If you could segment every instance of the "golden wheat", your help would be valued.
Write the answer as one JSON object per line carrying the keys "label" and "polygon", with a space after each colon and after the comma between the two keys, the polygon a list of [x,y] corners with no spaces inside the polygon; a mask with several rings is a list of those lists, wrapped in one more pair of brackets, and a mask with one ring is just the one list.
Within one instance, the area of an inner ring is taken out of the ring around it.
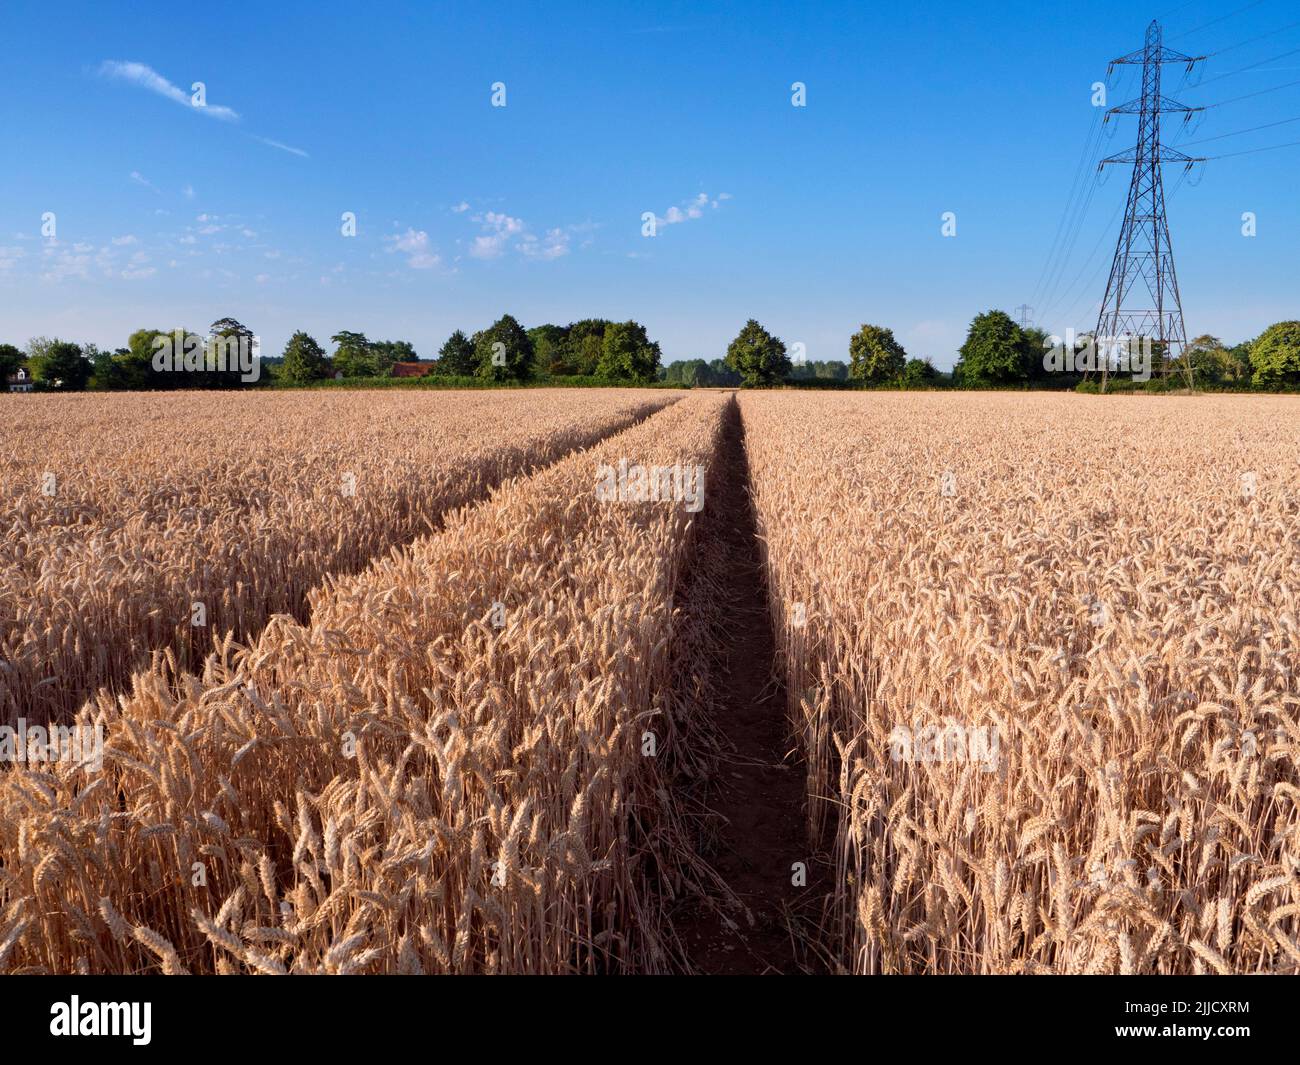
{"label": "golden wheat", "polygon": [[692,516],[679,501],[613,503],[596,498],[598,464],[707,465],[714,454],[727,398],[700,394],[525,479],[507,481],[486,503],[452,512],[443,529],[312,592],[309,624],[278,615],[246,649],[228,639],[195,676],[159,659],[123,697],[104,693],[78,717],[107,733],[104,767],[98,777],[64,763],[11,768],[0,781],[0,956],[9,971],[259,973],[572,972],[668,968],[674,948],[649,880],[657,867],[682,860],[657,826],[669,796],[656,758],[643,755],[646,732],[662,734],[677,574],[691,548]]}
{"label": "golden wheat", "polygon": [[793,715],[809,765],[811,829],[834,832],[838,889],[831,900],[829,929],[844,969],[859,972],[1300,972],[1300,687],[1300,603],[1300,405],[1287,398],[1104,399],[1072,396],[760,394],[742,400],[758,517]]}
{"label": "golden wheat", "polygon": [[0,722],[65,720],[100,686],[121,687],[153,650],[170,650],[183,665],[197,664],[212,648],[212,634],[252,637],[274,613],[301,615],[307,592],[329,573],[355,571],[371,559],[432,529],[445,511],[478,498],[492,485],[592,443],[671,401],[671,396],[612,389],[582,392],[191,394],[36,397],[0,397],[0,532]]}

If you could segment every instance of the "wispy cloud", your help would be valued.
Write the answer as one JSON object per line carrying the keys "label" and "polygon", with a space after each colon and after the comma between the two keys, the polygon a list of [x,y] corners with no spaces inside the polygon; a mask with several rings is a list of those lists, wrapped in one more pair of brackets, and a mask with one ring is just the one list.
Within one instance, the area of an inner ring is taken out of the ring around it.
{"label": "wispy cloud", "polygon": [[194,104],[190,95],[145,64],[133,61],[105,60],[99,69],[102,76],[124,81],[162,96],[180,105],[221,121],[238,122],[240,116],[230,107],[208,104],[200,106]]}
{"label": "wispy cloud", "polygon": [[303,150],[266,137],[252,135],[254,139],[264,144],[280,150],[289,153],[305,158],[310,158],[309,154]]}
{"label": "wispy cloud", "polygon": [[[104,77],[124,82],[157,94],[177,104],[223,122],[236,123],[241,120],[241,115],[230,107],[208,103],[196,104],[191,95],[146,64],[135,61],[104,60],[99,69],[99,74]],[[251,138],[263,144],[303,158],[310,158],[306,151],[271,138],[249,133]],[[193,189],[187,186],[186,197],[192,199]]]}
{"label": "wispy cloud", "polygon": [[135,183],[147,188],[156,193],[161,191],[138,171],[132,171],[129,176],[130,180]]}
{"label": "wispy cloud", "polygon": [[543,237],[538,238],[530,234],[526,235],[517,246],[521,254],[528,258],[547,261],[556,259],[569,253],[570,234],[561,228],[548,229]]}
{"label": "wispy cloud", "polygon": [[716,211],[721,203],[732,198],[730,193],[722,193],[712,198],[706,193],[702,192],[679,205],[670,206],[663,215],[656,215],[655,219],[657,227],[682,223],[702,217],[707,209]]}

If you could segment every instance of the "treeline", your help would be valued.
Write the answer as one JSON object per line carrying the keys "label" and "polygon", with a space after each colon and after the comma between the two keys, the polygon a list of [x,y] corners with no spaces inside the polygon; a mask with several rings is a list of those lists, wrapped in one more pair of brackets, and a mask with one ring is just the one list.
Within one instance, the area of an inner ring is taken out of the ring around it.
{"label": "treeline", "polygon": [[[10,344],[0,344],[0,380],[9,380],[23,369],[38,390],[149,390],[185,388],[222,388],[281,383],[296,385],[329,379],[360,380],[395,376],[397,366],[418,375],[482,378],[485,382],[529,381],[538,378],[594,378],[623,383],[654,383],[661,372],[661,349],[639,322],[589,319],[563,326],[546,324],[527,331],[508,313],[486,328],[469,335],[457,329],[442,346],[436,359],[422,360],[411,342],[403,340],[372,340],[360,332],[343,331],[330,337],[331,352],[305,331],[295,332],[278,357],[261,352],[255,370],[246,365],[215,365],[203,346],[195,343],[189,357],[165,358],[159,353],[181,352],[183,338],[200,338],[189,330],[140,329],[130,335],[126,346],[107,353],[94,345],[35,337],[23,351]],[[246,341],[245,352],[254,340],[252,332],[233,318],[215,321],[203,339],[205,345],[216,338]]]}
{"label": "treeline", "polygon": [[[1161,343],[1151,344],[1149,358],[1138,368],[1136,352],[1125,367],[1119,357],[1093,347],[1090,362],[1085,356],[1095,338],[1086,333],[1071,339],[1052,338],[1041,329],[1022,327],[1003,311],[993,310],[974,317],[950,380],[957,387],[1056,387],[1095,391],[1102,360],[1108,363],[1110,378],[1108,389],[1158,391],[1185,387],[1188,362],[1197,388],[1274,391],[1300,388],[1300,321],[1283,321],[1269,327],[1257,338],[1230,346],[1208,333],[1191,339],[1178,357],[1171,359]],[[1089,369],[1093,380],[1084,380]]]}
{"label": "treeline", "polygon": [[[57,390],[219,388],[266,384],[306,385],[320,381],[412,376],[493,382],[656,383],[681,387],[769,387],[787,384],[817,387],[941,388],[1051,388],[1093,390],[1099,363],[1087,364],[1082,354],[1093,339],[1085,334],[1073,340],[1071,353],[1040,329],[1023,327],[1002,310],[990,310],[973,318],[952,373],[941,373],[929,360],[911,357],[887,327],[865,323],[848,340],[848,361],[792,362],[787,345],[752,318],[743,326],[722,357],[680,360],[663,367],[660,348],[639,322],[586,319],[563,326],[546,324],[525,330],[511,314],[470,335],[458,329],[442,344],[435,359],[421,360],[410,341],[371,340],[361,333],[345,331],[331,336],[332,353],[304,331],[294,333],[280,357],[262,358],[256,371],[186,359],[160,368],[158,350],[164,340],[190,335],[184,330],[137,329],[124,347],[111,352],[56,339],[36,338],[23,350],[0,343],[0,379],[11,379],[22,368],[37,388]],[[1157,344],[1139,372],[1112,363],[1110,388],[1121,390],[1183,388],[1185,360],[1190,360],[1197,388],[1260,390],[1300,389],[1300,321],[1277,322],[1253,340],[1230,346],[1209,334],[1192,339],[1179,359],[1169,360]],[[251,342],[253,334],[234,318],[213,322],[207,337]]]}

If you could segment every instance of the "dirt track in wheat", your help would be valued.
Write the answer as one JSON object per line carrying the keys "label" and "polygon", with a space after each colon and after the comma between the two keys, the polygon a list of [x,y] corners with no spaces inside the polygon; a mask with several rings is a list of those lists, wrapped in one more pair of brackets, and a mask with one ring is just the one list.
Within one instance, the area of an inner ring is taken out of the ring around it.
{"label": "dirt track in wheat", "polygon": [[[1300,973],[1300,404],[1288,398],[694,392],[651,414],[641,393],[449,396],[329,395],[331,419],[309,411],[322,397],[273,396],[278,457],[250,453],[224,397],[186,397],[193,468],[164,459],[179,416],[135,397],[28,398],[24,425],[59,429],[70,474],[95,460],[94,433],[117,424],[139,472],[105,459],[52,511],[25,495],[50,461],[25,433],[0,432],[0,497],[17,538],[4,560],[23,626],[48,625],[48,687],[93,688],[76,719],[106,736],[102,770],[52,762],[0,769],[0,972],[261,973],[832,971],[851,973]],[[265,522],[249,581],[203,645],[179,650],[135,620],[100,641],[136,673],[98,686],[77,625],[99,603],[76,578],[92,571],[114,588],[123,618],[148,618],[140,588],[189,596],[161,529],[202,558],[214,522]],[[597,471],[620,463],[705,469],[704,514],[673,500],[602,500]],[[337,521],[342,447],[369,455],[383,487],[358,532]],[[11,679],[34,666],[13,622],[0,656],[15,714],[38,717],[46,689]],[[271,544],[288,528],[317,546],[278,580]],[[467,444],[486,425],[505,426],[509,460]],[[464,496],[449,449],[484,473]]]}

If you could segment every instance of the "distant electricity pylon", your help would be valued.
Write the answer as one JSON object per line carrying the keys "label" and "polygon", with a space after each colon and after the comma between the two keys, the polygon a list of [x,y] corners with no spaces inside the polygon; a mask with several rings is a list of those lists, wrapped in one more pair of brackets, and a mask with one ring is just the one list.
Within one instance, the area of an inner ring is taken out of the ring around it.
{"label": "distant electricity pylon", "polygon": [[[1187,106],[1161,94],[1161,73],[1164,63],[1184,63],[1189,70],[1205,56],[1194,57],[1163,47],[1160,23],[1153,20],[1147,30],[1144,48],[1111,61],[1108,76],[1115,65],[1142,65],[1142,98],[1110,109],[1105,116],[1139,113],[1140,117],[1137,145],[1133,149],[1102,160],[1100,166],[1131,162],[1133,170],[1124,219],[1094,337],[1101,356],[1101,390],[1105,392],[1109,372],[1111,347],[1120,337],[1148,339],[1163,356],[1162,372],[1170,373],[1172,360],[1185,355],[1187,341],[1166,213],[1161,168],[1163,162],[1183,163],[1187,167],[1202,161],[1161,145],[1160,113],[1204,110]],[[1190,358],[1184,357],[1181,363],[1189,388],[1195,384]]]}
{"label": "distant electricity pylon", "polygon": [[1028,328],[1032,323],[1032,315],[1034,309],[1026,304],[1023,304],[1015,309],[1019,316],[1018,322],[1022,328]]}

